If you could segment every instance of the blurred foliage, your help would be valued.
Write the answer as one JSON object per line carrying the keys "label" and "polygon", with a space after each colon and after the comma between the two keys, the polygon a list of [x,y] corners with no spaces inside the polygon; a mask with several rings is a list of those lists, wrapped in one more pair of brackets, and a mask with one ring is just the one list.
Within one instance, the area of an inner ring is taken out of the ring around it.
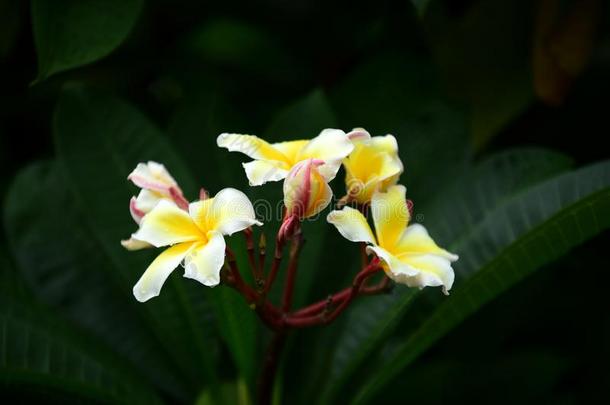
{"label": "blurred foliage", "polygon": [[[0,400],[121,403],[253,403],[257,375],[269,335],[239,295],[225,288],[206,289],[174,272],[158,298],[140,305],[130,292],[154,252],[126,253],[118,242],[135,230],[126,205],[135,190],[125,178],[138,161],[153,160],[164,162],[191,199],[202,185],[213,194],[226,185],[244,190],[251,199],[282,200],[278,183],[249,189],[241,164],[243,157],[217,148],[214,140],[220,132],[252,133],[273,141],[312,137],[325,127],[366,127],[373,135],[395,134],[406,170],[401,179],[415,203],[415,219],[425,225],[440,244],[459,254],[455,286],[448,298],[435,289],[417,291],[397,286],[387,295],[362,298],[331,326],[293,332],[288,342],[276,392],[276,403],[440,403],[460,401],[577,403],[609,400],[606,366],[610,353],[605,297],[610,199],[610,160],[601,140],[610,131],[606,95],[610,90],[610,12],[602,0],[459,0],[391,0],[361,4],[316,1],[202,2],[183,0],[0,0],[0,178],[3,218],[0,249]],[[319,300],[350,282],[358,267],[359,252],[322,220],[304,224],[306,242],[297,278],[296,306]],[[254,231],[271,241],[280,223],[277,219]],[[243,237],[227,239],[245,269]],[[337,197],[345,192],[340,175],[331,185]]]}

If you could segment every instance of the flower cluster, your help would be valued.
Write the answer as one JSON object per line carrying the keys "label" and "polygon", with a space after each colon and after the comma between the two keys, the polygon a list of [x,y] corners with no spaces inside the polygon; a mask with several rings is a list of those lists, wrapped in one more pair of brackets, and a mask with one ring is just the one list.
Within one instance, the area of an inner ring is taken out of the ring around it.
{"label": "flower cluster", "polygon": [[[275,251],[269,273],[264,270],[266,245],[263,233],[259,245],[259,260],[256,261],[252,225],[263,225],[255,217],[253,206],[245,194],[235,189],[225,188],[211,198],[203,189],[197,201],[189,202],[176,182],[163,165],[155,162],[140,163],[127,178],[142,190],[130,200],[129,209],[139,229],[121,244],[130,250],[155,247],[165,249],[148,267],[133,289],[134,296],[142,302],[158,295],[166,279],[181,264],[184,268],[184,275],[210,287],[223,283],[237,289],[257,311],[264,322],[272,328],[301,327],[330,322],[358,295],[384,292],[392,282],[414,287],[440,286],[445,294],[451,289],[455,275],[450,264],[459,257],[439,247],[421,224],[410,224],[412,204],[406,197],[406,187],[397,184],[404,167],[399,157],[397,141],[392,135],[372,136],[363,128],[357,128],[348,133],[337,129],[326,129],[313,139],[271,143],[252,135],[222,133],[217,139],[218,146],[247,155],[254,160],[243,164],[250,186],[257,186],[283,180],[285,215],[275,241]],[[296,311],[290,311],[295,274],[302,241],[301,222],[318,214],[331,203],[333,195],[329,182],[335,178],[342,164],[344,168],[346,192],[337,205],[340,209],[331,211],[326,218],[349,241],[358,242],[363,252],[363,267],[356,275],[351,286],[322,301]],[[249,262],[257,285],[253,288],[243,281],[231,250],[223,237],[241,231],[246,236]],[[278,308],[268,301],[267,295],[276,277],[287,241],[291,243],[282,307]],[[375,285],[368,284],[376,274],[382,274],[381,280]],[[374,231],[366,217],[371,214]]]}

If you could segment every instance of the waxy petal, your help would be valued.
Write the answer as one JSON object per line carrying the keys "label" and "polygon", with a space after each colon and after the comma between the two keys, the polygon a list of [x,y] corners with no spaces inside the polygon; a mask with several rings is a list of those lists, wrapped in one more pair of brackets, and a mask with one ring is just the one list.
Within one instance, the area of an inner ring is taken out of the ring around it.
{"label": "waxy petal", "polygon": [[246,172],[247,177],[251,186],[258,186],[270,181],[278,181],[284,179],[288,172],[280,162],[274,161],[255,160],[247,163],[242,164]]}
{"label": "waxy petal", "polygon": [[286,156],[286,157],[291,164],[297,163],[299,154],[304,147],[311,141],[309,140],[294,140],[292,141],[286,141],[277,143],[273,143],[272,146]]}
{"label": "waxy petal", "polygon": [[150,213],[149,213],[142,219],[139,230],[132,237],[139,240],[150,243],[154,246],[159,247],[170,245],[183,242],[193,241],[204,238],[204,236],[191,218],[188,213],[182,210],[172,203],[166,200],[161,200]]}
{"label": "waxy petal", "polygon": [[223,236],[218,232],[211,231],[207,234],[208,243],[199,243],[194,246],[185,259],[185,270],[184,277],[194,279],[206,286],[213,287],[220,283],[220,272],[223,266],[225,257],[225,250],[226,246]]}
{"label": "waxy petal", "polygon": [[396,182],[403,171],[403,166],[398,155],[398,148],[396,140],[392,135],[387,135],[353,140],[355,147],[352,153],[343,161],[346,171],[346,182],[347,192],[350,200],[354,200],[364,204],[370,201],[375,191],[383,191]]}
{"label": "waxy petal", "polygon": [[269,160],[284,162],[288,161],[287,160],[286,156],[267,142],[262,139],[252,135],[233,134],[229,133],[223,133],[217,137],[217,145],[233,152],[234,151],[241,152],[254,159],[270,161]]}
{"label": "waxy petal", "polygon": [[395,157],[398,153],[398,144],[396,138],[392,135],[389,134],[384,136],[377,136],[373,137],[367,142],[371,148],[379,152],[383,152]]}
{"label": "waxy petal", "polygon": [[400,237],[403,233],[410,219],[410,215],[406,201],[406,188],[401,185],[397,185],[388,188],[387,192],[377,192],[372,195],[371,208],[377,238],[379,245],[389,251],[393,251],[395,245]]}
{"label": "waxy petal", "polygon": [[143,302],[159,295],[161,289],[164,283],[173,270],[176,268],[185,257],[193,246],[193,243],[180,243],[165,250],[151,263],[134,287],[133,294],[138,301]]}
{"label": "waxy petal", "polygon": [[398,282],[403,282],[408,277],[412,277],[417,275],[418,271],[407,264],[382,247],[376,246],[367,246],[366,250],[368,254],[373,253],[384,263],[384,270],[388,276]]}
{"label": "waxy petal", "polygon": [[417,255],[409,256],[400,259],[413,269],[417,270],[417,274],[413,276],[407,277],[396,282],[402,282],[410,287],[416,287],[423,288],[429,286],[433,287],[438,286],[443,286],[443,291],[446,295],[451,288],[453,284],[455,276],[451,265],[451,261],[441,256],[429,254]]}
{"label": "waxy petal", "polygon": [[171,187],[180,190],[177,183],[162,164],[152,161],[145,163],[139,163],[136,167],[128,176],[128,180],[130,180],[136,185],[141,188],[166,193],[167,193]]}
{"label": "waxy petal", "polygon": [[395,254],[400,255],[431,254],[437,255],[451,261],[455,261],[458,260],[458,256],[447,251],[439,247],[429,235],[425,227],[420,224],[413,224],[406,228],[395,246]]}
{"label": "waxy petal", "polygon": [[297,160],[314,159],[324,160],[325,164],[319,167],[319,171],[325,178],[327,182],[331,180],[335,177],[343,159],[349,155],[353,149],[354,145],[342,130],[334,129],[325,129],[319,135],[308,142],[299,153]]}
{"label": "waxy petal", "polygon": [[353,130],[346,134],[346,136],[351,140],[349,141],[356,142],[363,141],[371,139],[371,137],[370,133],[363,128],[354,128]]}
{"label": "waxy petal", "polygon": [[193,220],[201,230],[202,232],[217,231],[224,235],[229,235],[247,228],[253,225],[262,225],[262,223],[256,220],[253,206],[247,196],[241,191],[231,188],[226,188],[217,193],[215,197],[202,201],[191,203],[189,207],[189,212]]}
{"label": "waxy petal", "polygon": [[342,236],[353,242],[365,242],[373,244],[376,243],[375,238],[369,225],[366,219],[361,212],[356,209],[349,207],[345,207],[341,210],[335,210],[328,214],[327,221],[335,226]]}

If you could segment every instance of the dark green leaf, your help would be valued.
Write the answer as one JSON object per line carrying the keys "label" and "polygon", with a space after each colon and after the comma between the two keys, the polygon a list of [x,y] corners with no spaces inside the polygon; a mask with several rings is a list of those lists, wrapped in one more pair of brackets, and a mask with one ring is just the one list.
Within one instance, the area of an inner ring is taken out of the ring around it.
{"label": "dark green leaf", "polygon": [[467,3],[461,6],[460,12],[456,12],[449,2],[435,1],[429,8],[424,23],[428,37],[432,54],[437,62],[438,69],[445,80],[449,91],[467,105],[471,113],[470,134],[478,147],[484,146],[488,141],[528,108],[534,100],[531,73],[531,33],[533,22],[533,3],[526,0],[503,0],[492,2],[480,1]]}
{"label": "dark green leaf", "polygon": [[[74,321],[93,333],[128,360],[156,386],[183,400],[188,390],[184,385],[184,377],[179,377],[174,364],[161,342],[155,340],[155,335],[143,314],[144,308],[129,295],[124,293],[116,270],[96,238],[93,238],[84,218],[65,183],[61,171],[54,162],[43,162],[28,167],[16,178],[9,192],[4,213],[6,231],[14,254],[23,274],[36,297],[60,310]],[[61,217],[55,214],[62,211]]]}
{"label": "dark green leaf", "polygon": [[[4,384],[29,386],[30,393],[46,388],[62,394],[63,399],[69,398],[106,403],[161,403],[147,384],[138,377],[138,373],[113,353],[81,333],[34,302],[26,296],[15,291],[15,281],[8,277],[14,273],[3,256],[0,260],[0,325],[0,380]],[[48,399],[48,392],[44,397]]]}
{"label": "dark green leaf", "polygon": [[[130,297],[132,287],[153,258],[145,252],[126,252],[118,242],[126,237],[137,228],[128,216],[127,207],[130,195],[136,191],[126,182],[126,177],[138,162],[152,160],[163,162],[180,183],[187,196],[194,196],[196,188],[186,169],[160,132],[130,106],[120,101],[77,86],[71,86],[63,90],[55,116],[55,132],[60,161],[65,168],[66,176],[77,200],[86,214],[86,220],[91,230],[91,237],[97,239],[116,268],[124,294]],[[178,362],[184,366],[195,382],[202,384],[213,381],[215,377],[213,355],[215,329],[209,304],[205,302],[206,289],[191,280],[181,279],[174,273],[167,282],[160,296],[142,305],[155,324],[159,337]],[[230,346],[236,342],[235,338],[227,341]]]}
{"label": "dark green leaf", "polygon": [[38,74],[37,81],[43,80],[55,73],[90,63],[106,56],[123,42],[132,28],[138,16],[143,4],[143,0],[32,0],[32,23],[35,42],[38,58]]}
{"label": "dark green leaf", "polygon": [[[422,209],[416,203],[416,212],[426,212],[425,222],[434,238],[443,246],[457,239],[485,219],[492,210],[508,198],[526,187],[568,169],[571,161],[562,155],[544,150],[527,149],[501,153],[483,162],[474,169],[469,169],[449,187],[427,208]],[[372,353],[379,348],[379,344],[393,331],[413,302],[418,293],[415,289],[395,288],[391,295],[364,300],[351,310],[343,334],[337,341],[331,376],[333,382],[329,386],[326,399],[332,398]]]}
{"label": "dark green leaf", "polygon": [[[364,403],[424,351],[461,321],[498,295],[542,266],[555,260],[575,246],[610,227],[610,217],[606,215],[610,207],[610,162],[603,162],[576,171],[564,174],[528,189],[498,207],[477,226],[466,240],[457,244],[453,249],[462,256],[456,265],[457,286],[450,296],[392,352],[389,359],[366,383],[357,394],[355,403]],[[469,280],[460,282],[470,276]]]}

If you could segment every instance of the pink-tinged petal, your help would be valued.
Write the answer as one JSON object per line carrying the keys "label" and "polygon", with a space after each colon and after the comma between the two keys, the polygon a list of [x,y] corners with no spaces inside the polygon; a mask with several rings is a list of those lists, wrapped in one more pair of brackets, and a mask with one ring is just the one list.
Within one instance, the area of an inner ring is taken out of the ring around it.
{"label": "pink-tinged petal", "polygon": [[319,212],[327,206],[332,198],[332,192],[325,179],[320,173],[318,168],[324,165],[320,159],[308,159],[295,165],[286,178],[283,185],[284,197],[284,201],[287,216],[295,216],[301,219],[313,216]]}
{"label": "pink-tinged petal", "polygon": [[170,187],[169,192],[170,196],[176,205],[180,208],[184,210],[188,210],[189,203],[186,199],[182,194],[182,192],[178,189],[174,187]]}
{"label": "pink-tinged petal", "polygon": [[137,207],[137,199],[135,196],[131,198],[129,206],[130,212],[132,217],[137,224],[139,224],[141,220],[144,216],[146,213]]}
{"label": "pink-tinged petal", "polygon": [[133,171],[129,174],[127,178],[140,188],[146,189],[162,193],[168,194],[171,187],[175,188],[181,192],[177,183],[162,164],[152,161],[145,163],[139,163]]}
{"label": "pink-tinged petal", "polygon": [[371,137],[370,133],[363,128],[354,128],[353,130],[346,134],[349,139],[353,142],[357,142],[359,141],[371,139]]}

